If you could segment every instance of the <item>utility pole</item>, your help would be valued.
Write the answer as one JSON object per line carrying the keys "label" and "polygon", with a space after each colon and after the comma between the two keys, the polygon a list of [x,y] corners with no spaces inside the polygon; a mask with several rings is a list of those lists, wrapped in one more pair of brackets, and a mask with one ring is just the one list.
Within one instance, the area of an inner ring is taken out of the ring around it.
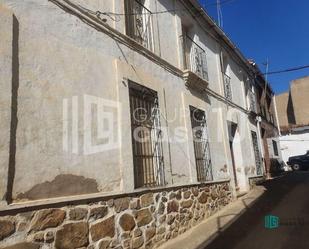
{"label": "utility pole", "polygon": [[[268,149],[267,148],[267,136],[265,141],[264,139],[265,150],[266,150],[264,154],[266,158],[265,158],[266,176],[267,179],[271,178],[270,173],[271,163]],[[265,79],[265,87],[264,92],[265,90],[264,99],[264,109],[266,105],[267,109],[268,107],[267,102],[267,98],[268,82],[269,64],[269,60],[267,57],[266,63],[263,64],[266,66]],[[274,104],[274,105],[276,109],[275,102]],[[266,112],[269,110],[265,109]],[[274,101],[275,101],[275,99],[271,100]],[[266,113],[265,114],[266,116]]]}
{"label": "utility pole", "polygon": [[276,122],[278,130],[279,136],[280,137],[282,136],[280,128],[280,124],[279,119],[277,108],[276,96],[274,94],[274,98],[273,102],[274,100],[274,105],[276,118]]}
{"label": "utility pole", "polygon": [[[279,121],[277,109],[276,98],[276,96],[274,96],[273,100],[274,104],[276,123],[276,124],[278,128],[279,137],[280,135],[281,137],[281,133]],[[268,81],[269,65],[269,59],[267,58],[266,62],[266,66],[265,81],[266,79],[265,88],[265,100],[266,98],[267,89]]]}
{"label": "utility pole", "polygon": [[218,21],[218,25],[221,29],[223,26],[223,15],[221,9],[221,0],[217,0],[217,15]]}
{"label": "utility pole", "polygon": [[268,79],[269,65],[269,60],[267,57],[266,64],[266,76],[265,74],[266,86],[268,83]]}
{"label": "utility pole", "polygon": [[206,12],[206,0],[202,1],[201,0],[202,6],[205,10]]}

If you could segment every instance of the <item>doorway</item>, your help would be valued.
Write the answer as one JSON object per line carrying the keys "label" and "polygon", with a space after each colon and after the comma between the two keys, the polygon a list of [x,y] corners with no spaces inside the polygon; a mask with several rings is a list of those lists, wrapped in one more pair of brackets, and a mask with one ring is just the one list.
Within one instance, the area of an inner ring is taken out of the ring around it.
{"label": "doorway", "polygon": [[235,159],[235,155],[234,142],[235,136],[237,129],[237,124],[232,122],[228,122],[229,141],[229,145],[231,156],[232,162],[233,174],[236,190],[237,192],[239,189],[239,182],[237,176],[236,166]]}

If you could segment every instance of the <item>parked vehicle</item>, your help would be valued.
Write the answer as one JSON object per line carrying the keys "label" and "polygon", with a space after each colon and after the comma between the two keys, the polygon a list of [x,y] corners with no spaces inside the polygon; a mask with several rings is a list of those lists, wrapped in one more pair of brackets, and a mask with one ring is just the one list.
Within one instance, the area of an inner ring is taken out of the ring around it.
{"label": "parked vehicle", "polygon": [[294,171],[304,170],[308,170],[309,168],[309,151],[307,151],[307,153],[303,155],[296,156],[290,157],[287,163],[287,164],[291,166]]}

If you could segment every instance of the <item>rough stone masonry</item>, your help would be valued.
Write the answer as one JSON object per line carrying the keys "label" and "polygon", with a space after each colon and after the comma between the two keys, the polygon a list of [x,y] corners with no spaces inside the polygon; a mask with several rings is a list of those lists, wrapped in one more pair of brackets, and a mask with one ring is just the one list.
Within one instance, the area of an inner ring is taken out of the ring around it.
{"label": "rough stone masonry", "polygon": [[73,249],[77,248],[98,249],[114,248],[121,249],[154,248],[169,240],[178,236],[216,212],[224,206],[231,202],[232,198],[229,182],[214,184],[207,184],[191,187],[168,190],[161,192],[149,192],[128,197],[106,199],[98,202],[72,206],[65,206],[58,208],[43,209],[0,217],[0,247],[6,249],[37,249],[42,248]]}

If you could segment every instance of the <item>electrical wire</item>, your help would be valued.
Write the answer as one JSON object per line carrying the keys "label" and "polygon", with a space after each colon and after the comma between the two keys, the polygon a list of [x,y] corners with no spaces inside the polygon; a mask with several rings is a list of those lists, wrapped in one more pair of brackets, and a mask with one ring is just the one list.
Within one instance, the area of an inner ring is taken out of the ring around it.
{"label": "electrical wire", "polygon": [[[128,16],[133,15],[131,16],[138,15],[157,15],[166,13],[185,12],[189,10],[185,9],[171,9],[169,10],[159,11],[155,12],[145,13],[124,13],[106,12],[97,11],[93,14],[100,15],[105,15],[111,18],[111,16]],[[235,1],[237,0],[224,0],[226,1],[221,1],[220,5],[222,6],[222,5],[230,3]],[[216,2],[209,4],[205,5],[205,7],[208,7],[217,6],[217,2]],[[193,10],[198,13],[203,13],[204,11],[205,10],[200,10],[196,11],[196,9]],[[117,21],[119,19],[117,18],[113,18]],[[78,5],[81,7],[83,6]]]}
{"label": "electrical wire", "polygon": [[267,75],[278,74],[291,72],[296,71],[302,70],[308,68],[309,68],[309,65],[305,65],[303,66],[295,67],[282,70],[269,72],[268,73],[264,73],[263,75]]}
{"label": "electrical wire", "polygon": [[[79,4],[74,4],[77,6],[90,14],[94,15],[99,19],[104,22],[105,22],[108,20],[105,18],[100,17],[103,15],[108,16],[114,15],[118,13],[95,11],[94,11],[87,8]],[[197,13],[203,13],[206,11],[202,10],[198,10],[195,8],[185,8],[180,11],[184,11],[186,12],[191,11],[192,16],[193,14],[195,18],[198,16],[192,13],[192,12]],[[209,35],[215,40],[219,42],[221,44],[218,38],[210,33],[209,30],[205,29],[203,25],[197,21],[201,28]],[[221,1],[221,5],[236,1],[237,0],[223,0],[225,1]],[[114,16],[116,17],[111,20],[116,20],[114,21],[119,22],[121,20],[119,16]],[[206,5],[208,6],[217,6],[217,2],[214,3],[210,4]],[[156,13],[162,13],[171,12],[171,10],[167,10],[169,11],[155,12]],[[238,66],[242,67],[242,65],[235,60],[235,62]],[[239,49],[235,46],[234,44],[234,49]],[[51,1],[59,1],[57,0],[48,0]],[[126,15],[124,14],[117,14],[119,15]],[[234,56],[232,55],[228,52],[231,56],[232,57]],[[260,75],[263,75],[261,72]],[[178,10],[174,10],[172,11],[176,11]],[[66,1],[68,0],[64,0]]]}
{"label": "electrical wire", "polygon": [[[97,17],[97,18],[105,23],[107,21],[106,18],[102,18],[101,16],[103,15],[108,16],[112,14],[113,13],[107,12],[93,11],[79,4],[74,3],[76,6],[82,9],[86,12]],[[209,30],[205,29],[204,25],[203,25],[197,20],[198,25],[200,26],[202,30],[206,32],[209,35],[223,47],[225,46],[221,44],[221,40],[216,36],[212,34]],[[195,8],[184,8],[183,10],[187,12],[187,11],[191,11],[191,14],[194,15],[194,20],[198,16],[193,14],[201,12],[204,13],[204,10],[198,10]],[[243,67],[243,64],[242,64],[237,61],[240,57],[235,58],[234,55],[227,50],[227,52],[233,59],[234,57],[234,61],[238,66]],[[225,4],[230,2],[237,1],[235,0],[226,0],[221,2],[221,4]],[[67,3],[72,4],[70,0],[62,0]],[[231,49],[239,50],[235,45]],[[58,0],[50,0],[48,1],[52,1],[58,3]],[[215,91],[213,94],[214,97],[217,97]],[[212,3],[211,5],[217,5],[217,3]],[[119,17],[114,19],[116,19],[116,21],[119,21]],[[249,71],[246,72],[250,75],[251,75]],[[260,71],[259,75],[263,75]],[[258,76],[254,73],[254,77]],[[210,6],[210,4],[209,5],[206,6]],[[246,62],[245,65],[247,65]],[[167,12],[169,11],[164,11]]]}

